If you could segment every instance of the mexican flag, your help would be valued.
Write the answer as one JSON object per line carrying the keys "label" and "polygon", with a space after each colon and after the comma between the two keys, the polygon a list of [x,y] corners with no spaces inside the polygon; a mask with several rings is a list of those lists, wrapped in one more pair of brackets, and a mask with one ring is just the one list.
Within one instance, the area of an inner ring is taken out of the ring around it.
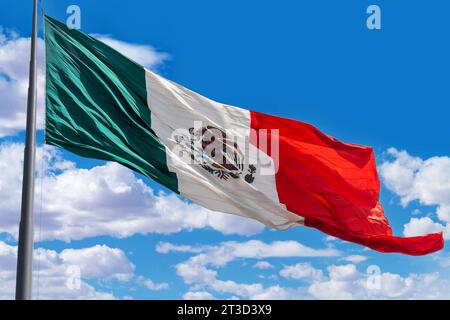
{"label": "mexican flag", "polygon": [[172,82],[137,64],[105,44],[77,30],[70,30],[63,24],[47,16],[45,22],[46,65],[46,115],[45,138],[47,144],[58,146],[82,156],[118,162],[150,178],[191,201],[212,210],[253,218],[272,228],[281,230],[303,225],[316,228],[330,235],[384,252],[396,252],[420,256],[443,248],[441,233],[408,238],[394,237],[379,200],[380,186],[372,148],[343,142],[321,132],[311,124],[247,110],[214,101]]}

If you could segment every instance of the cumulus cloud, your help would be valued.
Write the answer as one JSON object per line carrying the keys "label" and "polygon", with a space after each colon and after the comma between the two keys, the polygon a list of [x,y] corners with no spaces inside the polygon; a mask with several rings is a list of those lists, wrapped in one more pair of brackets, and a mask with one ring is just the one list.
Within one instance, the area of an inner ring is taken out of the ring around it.
{"label": "cumulus cloud", "polygon": [[316,249],[306,246],[296,241],[291,240],[283,241],[276,241],[268,243],[258,240],[243,241],[245,242],[230,241],[224,242],[219,245],[213,246],[203,245],[205,246],[181,246],[163,242],[158,243],[155,250],[160,253],[168,253],[172,251],[190,252],[200,253],[193,258],[196,263],[204,265],[224,266],[233,261],[240,258],[249,259],[258,259],[288,257],[334,257],[340,255],[339,251],[330,248]]}
{"label": "cumulus cloud", "polygon": [[[438,273],[410,274],[404,276],[388,272],[372,273],[368,271],[359,271],[355,264],[331,265],[324,270],[316,268],[309,262],[304,262],[291,265],[285,265],[279,272],[280,276],[287,279],[303,280],[298,286],[265,285],[258,282],[242,283],[232,280],[225,280],[220,278],[220,270],[232,262],[237,260],[258,259],[263,263],[267,257],[273,259],[287,257],[330,257],[337,256],[337,251],[330,254],[329,249],[314,249],[304,246],[302,254],[288,241],[280,241],[276,243],[266,243],[255,240],[243,242],[224,242],[215,246],[201,245],[197,246],[162,243],[157,244],[157,251],[161,253],[180,252],[191,255],[188,259],[176,264],[176,272],[190,288],[184,298],[196,298],[191,292],[206,292],[215,296],[219,295],[225,298],[264,299],[413,299],[445,299],[450,297],[450,293],[448,289],[448,279],[442,279]],[[355,255],[344,257],[357,262],[363,261],[364,256]],[[274,282],[277,278],[271,278]]]}
{"label": "cumulus cloud", "polygon": [[[17,33],[5,29],[0,26],[0,106],[0,137],[13,135],[25,129],[26,115],[26,106],[28,87],[28,79],[30,52],[30,38],[20,37]],[[129,43],[115,39],[109,36],[97,35],[99,39],[130,58],[147,67],[153,69],[158,66],[169,57],[166,53],[160,52],[151,46],[135,44]],[[43,117],[44,109],[45,75],[44,52],[44,40],[39,38],[37,43],[38,57],[38,81],[37,85],[38,89],[38,120],[37,118],[38,129],[42,129],[44,124]]]}
{"label": "cumulus cloud", "polygon": [[[424,217],[420,218],[411,218],[409,222],[404,225],[404,232],[403,230],[404,235],[409,237],[422,235],[424,234],[440,232],[445,231],[444,234],[446,240],[449,239],[450,234],[445,228],[442,224],[435,222],[428,217]],[[449,225],[450,227],[450,224],[447,224],[447,229]]]}
{"label": "cumulus cloud", "polygon": [[[96,246],[91,248],[63,250],[59,253],[53,250],[43,249],[42,248],[35,250],[34,257],[34,265],[35,269],[33,282],[34,292],[34,298],[47,299],[115,299],[114,295],[110,292],[98,291],[85,280],[100,278],[113,278],[117,279],[121,278],[126,274],[127,276],[132,275],[134,267],[122,253],[119,253],[120,249],[113,249],[106,246]],[[0,299],[10,299],[14,298],[17,251],[17,248],[0,241]],[[111,266],[101,262],[107,260],[111,262]],[[37,271],[39,265],[39,279]],[[100,263],[99,267],[96,266]]]}
{"label": "cumulus cloud", "polygon": [[447,280],[441,280],[438,273],[414,274],[410,274],[404,278],[400,275],[387,272],[374,275],[363,273],[357,270],[356,266],[351,263],[346,265],[332,265],[327,268],[328,274],[323,280],[314,282],[308,289],[309,294],[313,297],[319,299],[447,299],[449,295]]}
{"label": "cumulus cloud", "polygon": [[300,296],[296,289],[287,289],[277,286],[265,287],[259,283],[241,283],[231,280],[220,280],[217,268],[221,268],[238,259],[257,259],[291,257],[331,257],[339,255],[339,252],[334,249],[315,249],[304,245],[295,241],[276,241],[271,243],[267,243],[256,240],[242,242],[228,241],[216,246],[181,246],[164,243],[158,243],[156,250],[161,253],[168,253],[172,251],[194,253],[194,248],[196,254],[187,260],[176,265],[176,271],[186,284],[193,286],[190,291],[203,291],[206,289],[212,290],[220,294],[232,294],[230,295],[250,299],[285,299]]}
{"label": "cumulus cloud", "polygon": [[[18,132],[24,130],[26,121],[26,110],[28,86],[28,80],[30,53],[30,38],[23,38],[5,31],[0,28],[0,125],[0,137],[16,134]],[[43,55],[42,56],[44,45],[42,39],[38,39],[37,46],[39,57],[37,65],[38,73],[38,118],[37,120],[38,128],[43,129],[44,91],[45,83]]]}
{"label": "cumulus cloud", "polygon": [[[45,168],[36,183],[36,208],[40,210],[42,201],[41,233],[40,240],[51,240],[56,239],[68,241],[104,235],[122,238],[137,234],[157,233],[164,234],[209,227],[225,234],[251,235],[262,231],[264,227],[261,223],[249,219],[211,211],[184,201],[174,194],[156,193],[128,169],[116,163],[109,163],[89,169],[77,168],[75,163],[63,159],[56,148],[47,146],[38,149],[38,168]],[[0,180],[0,232],[6,232],[17,238],[20,206],[22,167],[23,167],[23,143],[2,143],[0,147],[0,170],[2,176]]]}
{"label": "cumulus cloud", "polygon": [[[138,286],[143,286],[150,290],[159,290],[168,289],[168,285],[164,283],[156,283],[149,279],[135,274],[135,266],[121,249],[109,247],[105,245],[96,245],[91,247],[76,249],[65,249],[59,252],[49,249],[39,248],[34,251],[33,274],[33,299],[40,299],[116,299],[113,293],[108,291],[112,284],[118,282],[122,288],[132,289]],[[13,299],[15,290],[17,251],[17,247],[0,241],[0,299]],[[101,291],[93,286],[94,283],[101,283]]]}
{"label": "cumulus cloud", "polygon": [[135,267],[128,259],[122,250],[115,248],[111,248],[105,245],[97,245],[93,247],[80,249],[64,249],[59,255],[64,264],[71,265],[75,265],[79,267],[82,273],[82,277],[86,279],[97,278],[108,278],[108,277],[123,281],[129,280],[132,278]]}
{"label": "cumulus cloud", "polygon": [[322,270],[317,269],[313,267],[310,263],[299,263],[294,265],[286,266],[280,271],[280,275],[285,278],[295,279],[300,280],[298,279],[318,280],[322,279],[323,275]]}
{"label": "cumulus cloud", "polygon": [[149,289],[155,291],[165,290],[169,289],[169,285],[166,283],[156,283],[153,281],[149,279],[145,280],[144,281],[144,285]]}
{"label": "cumulus cloud", "polygon": [[[450,157],[445,156],[433,157],[424,160],[418,157],[414,157],[405,151],[400,151],[394,148],[389,148],[387,153],[390,158],[382,163],[380,167],[380,173],[387,188],[400,197],[401,204],[406,207],[411,202],[416,200],[423,205],[428,205],[437,206],[436,215],[445,224],[448,231],[450,220]],[[418,235],[417,232],[427,230],[438,231],[442,230],[439,223],[435,223],[429,218],[412,218],[410,222],[405,226],[405,235]],[[448,240],[449,236],[447,233],[446,237]]]}

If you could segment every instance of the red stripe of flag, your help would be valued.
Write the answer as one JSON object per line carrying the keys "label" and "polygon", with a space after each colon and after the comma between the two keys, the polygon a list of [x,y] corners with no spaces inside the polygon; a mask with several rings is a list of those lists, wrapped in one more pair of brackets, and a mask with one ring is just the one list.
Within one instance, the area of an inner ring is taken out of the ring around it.
{"label": "red stripe of flag", "polygon": [[[373,148],[342,142],[321,132],[313,126],[302,122],[251,111],[251,127],[256,133],[265,128],[268,132],[268,145],[270,146],[275,133],[270,129],[279,129],[279,159],[273,157],[278,169],[276,176],[276,186],[280,202],[286,205],[288,210],[305,218],[305,225],[318,229],[330,235],[366,246],[381,252],[395,252],[413,255],[423,255],[442,249],[443,245],[442,233],[430,234],[425,236],[404,238],[392,236],[392,231],[379,200],[380,184],[377,173]],[[252,143],[258,145],[253,135]],[[263,150],[270,155],[270,150]]]}

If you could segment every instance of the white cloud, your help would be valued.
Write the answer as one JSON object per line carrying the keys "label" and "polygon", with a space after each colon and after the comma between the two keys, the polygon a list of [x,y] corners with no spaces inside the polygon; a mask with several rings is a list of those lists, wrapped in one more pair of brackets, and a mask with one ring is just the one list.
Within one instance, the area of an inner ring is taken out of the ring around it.
{"label": "white cloud", "polygon": [[270,243],[266,243],[256,240],[242,242],[236,242],[232,241],[223,243],[218,246],[201,246],[202,252],[192,257],[186,261],[177,265],[177,274],[182,277],[187,284],[202,284],[207,285],[217,291],[231,293],[250,298],[255,294],[260,292],[264,288],[259,284],[239,284],[233,281],[224,281],[217,279],[218,274],[216,270],[209,268],[209,266],[218,267],[224,267],[229,263],[237,259],[259,259],[281,257],[330,257],[339,255],[339,252],[333,249],[314,249],[303,245],[295,241],[277,241]]}
{"label": "white cloud", "polygon": [[65,265],[75,265],[80,267],[82,273],[81,276],[86,279],[97,278],[107,278],[109,277],[124,281],[132,279],[135,267],[128,259],[122,250],[115,248],[111,248],[105,245],[97,245],[93,247],[81,249],[64,249],[59,255]]}
{"label": "white cloud", "polygon": [[[0,25],[0,107],[0,137],[13,135],[25,129],[28,85],[29,60],[30,54],[30,38],[20,37],[14,32],[4,30]],[[106,36],[98,36],[100,40],[111,46],[120,52],[141,64],[149,68],[155,68],[168,58],[167,54],[156,50],[151,46],[128,43]],[[44,41],[39,38],[37,43],[38,57],[38,81],[37,85],[38,89],[38,129],[43,129],[44,96],[45,88]]]}
{"label": "white cloud", "polygon": [[328,267],[329,277],[331,279],[339,281],[349,281],[353,280],[358,277],[357,276],[357,270],[355,265],[351,264],[346,264],[348,265],[339,265],[341,266],[332,265]]}
{"label": "white cloud", "polygon": [[215,300],[215,298],[211,293],[204,291],[198,291],[194,292],[190,291],[183,295],[183,299],[186,300]]}
{"label": "white cloud", "polygon": [[[387,153],[394,160],[388,160],[382,163],[380,167],[380,173],[386,186],[392,191],[400,197],[402,205],[406,207],[412,201],[417,200],[424,205],[433,205],[437,206],[436,214],[438,218],[449,226],[450,222],[450,157],[444,156],[438,157],[434,157],[424,160],[420,158],[411,156],[405,151],[399,151],[394,148],[390,148]],[[405,233],[418,235],[416,231],[433,230],[438,230],[439,224],[435,224],[429,218],[413,219],[405,226]]]}
{"label": "white cloud", "polygon": [[328,248],[322,249],[315,249],[304,245],[296,241],[289,240],[285,241],[276,241],[268,243],[258,240],[251,240],[242,242],[232,241],[224,242],[216,246],[199,246],[195,247],[189,246],[180,246],[169,243],[159,242],[155,249],[161,253],[168,253],[172,251],[194,252],[199,254],[191,258],[195,264],[204,265],[224,266],[232,261],[242,258],[247,259],[259,259],[281,257],[334,257],[340,254],[337,250]]}
{"label": "white cloud", "polygon": [[323,274],[322,270],[317,269],[313,267],[310,263],[299,263],[294,265],[286,266],[280,271],[280,275],[285,278],[297,279],[297,280],[301,279],[312,280],[319,280],[323,278]]}
{"label": "white cloud", "polygon": [[341,258],[341,260],[353,263],[353,264],[357,264],[367,260],[367,258],[366,256],[358,255],[351,255]]}
{"label": "white cloud", "polygon": [[328,267],[329,278],[323,281],[319,281],[315,282],[310,286],[308,290],[311,295],[316,298],[321,299],[350,299],[354,298],[352,291],[354,290],[353,287],[358,275],[355,265],[350,265],[338,266],[332,265]]}
{"label": "white cloud", "polygon": [[[41,232],[36,232],[36,236],[41,235],[42,240],[58,239],[67,241],[105,235],[123,238],[136,234],[158,233],[169,234],[187,230],[209,227],[226,234],[231,233],[246,235],[258,233],[264,229],[262,223],[249,219],[211,211],[182,200],[174,194],[156,193],[140,179],[139,179],[128,169],[116,163],[109,163],[89,169],[80,169],[73,163],[62,159],[58,150],[49,146],[38,149],[38,168],[42,168],[42,161],[44,161],[45,175],[42,181],[37,180],[35,201],[37,216],[40,211],[42,200],[42,213]],[[20,206],[23,148],[23,144],[3,143],[0,147],[0,215],[0,232],[6,232],[17,237]],[[216,223],[217,219],[221,220],[220,224]]]}
{"label": "white cloud", "polygon": [[156,283],[153,281],[149,279],[148,279],[144,281],[144,285],[149,289],[154,291],[165,290],[169,289],[169,285],[166,283]]}
{"label": "white cloud", "polygon": [[439,273],[417,274],[410,274],[404,278],[400,275],[387,272],[374,276],[361,273],[357,270],[356,266],[352,264],[346,265],[332,265],[327,268],[328,272],[328,277],[321,281],[316,281],[309,287],[308,291],[314,298],[323,299],[445,299],[449,297],[449,291],[447,290],[448,280],[439,279]]}
{"label": "white cloud", "polygon": [[271,243],[267,243],[256,240],[252,240],[244,242],[236,242],[234,241],[224,242],[216,246],[206,246],[188,247],[161,243],[157,244],[157,251],[163,253],[168,253],[172,251],[181,252],[194,252],[196,249],[196,254],[187,260],[176,265],[177,274],[181,277],[186,284],[190,285],[196,290],[203,290],[207,288],[216,292],[223,294],[229,294],[250,299],[263,299],[267,298],[278,299],[284,299],[287,297],[299,297],[297,290],[285,289],[278,286],[265,287],[261,284],[257,283],[240,283],[230,280],[222,280],[218,278],[218,271],[212,268],[222,268],[231,262],[240,259],[256,259],[288,257],[330,257],[339,255],[339,252],[333,249],[314,249],[303,245],[295,241],[276,241]]}
{"label": "white cloud", "polygon": [[[30,54],[30,38],[22,38],[9,34],[2,33],[0,28],[0,38],[4,40],[0,42],[0,137],[13,135],[25,128],[28,85],[28,78]],[[37,45],[39,56],[37,67],[38,67],[38,128],[43,128],[43,114],[44,98],[43,94],[45,85],[44,66],[42,54],[44,46],[42,39],[39,39]]]}
{"label": "white cloud", "polygon": [[[109,247],[105,245],[96,245],[88,248],[72,249],[65,249],[60,252],[53,250],[39,248],[34,251],[33,274],[33,299],[117,299],[112,293],[104,290],[110,290],[117,281],[120,287],[132,289],[136,286],[144,286],[150,290],[159,290],[168,289],[168,285],[164,283],[156,283],[149,279],[135,274],[135,266],[121,249]],[[10,299],[14,298],[17,251],[17,247],[0,242],[0,299]],[[93,286],[94,282],[100,284],[101,291]]]}
{"label": "white cloud", "polygon": [[[356,264],[331,265],[324,271],[316,268],[308,262],[285,266],[279,271],[280,276],[289,279],[303,279],[308,281],[293,287],[285,287],[278,285],[266,286],[260,282],[246,283],[240,283],[233,280],[220,280],[220,269],[225,267],[230,263],[239,259],[252,259],[275,258],[299,256],[330,256],[322,251],[330,249],[314,249],[310,248],[301,254],[292,245],[290,253],[280,249],[287,241],[281,241],[276,244],[272,243],[263,243],[255,240],[243,242],[225,242],[215,246],[183,246],[161,243],[157,246],[159,253],[181,252],[193,254],[188,259],[176,265],[177,273],[190,288],[189,292],[201,292],[205,291],[219,294],[225,298],[229,297],[249,299],[395,299],[442,299],[449,298],[448,279],[441,279],[438,273],[411,274],[404,276],[388,272],[382,272],[378,275],[358,271]],[[366,257],[356,255],[345,257],[349,260],[360,262]],[[263,247],[267,253],[260,253]],[[316,254],[310,251],[315,250]]]}
{"label": "white cloud", "polygon": [[[33,288],[34,298],[45,299],[115,299],[114,294],[107,292],[99,291],[85,281],[96,278],[121,278],[123,274],[133,271],[130,262],[122,254],[117,254],[116,250],[105,246],[97,246],[90,248],[65,250],[60,253],[55,251],[41,248],[34,251],[34,271]],[[0,241],[0,299],[11,299],[14,297],[15,285],[15,273],[17,254],[17,248]],[[112,268],[100,262],[111,258]],[[81,277],[78,288],[76,284],[78,277],[78,272]],[[116,257],[111,257],[111,251],[116,252]],[[72,267],[76,267],[77,272],[70,271]],[[96,268],[96,263],[101,263],[101,267]],[[71,282],[71,277],[75,277],[73,282]],[[100,270],[102,266],[105,270]],[[69,283],[73,283],[72,288]],[[86,252],[90,252],[89,254],[85,255]],[[75,254],[79,257],[74,258]]]}
{"label": "white cloud", "polygon": [[268,269],[274,268],[274,266],[268,262],[266,261],[257,261],[259,262],[255,263],[253,267],[259,269],[263,270]]}
{"label": "white cloud", "polygon": [[[409,237],[418,236],[430,233],[435,233],[444,231],[444,238],[449,240],[450,233],[445,229],[443,225],[434,221],[428,217],[423,217],[421,218],[411,218],[409,222],[404,225],[404,232],[403,230],[404,235]],[[450,226],[448,223],[447,226]]]}

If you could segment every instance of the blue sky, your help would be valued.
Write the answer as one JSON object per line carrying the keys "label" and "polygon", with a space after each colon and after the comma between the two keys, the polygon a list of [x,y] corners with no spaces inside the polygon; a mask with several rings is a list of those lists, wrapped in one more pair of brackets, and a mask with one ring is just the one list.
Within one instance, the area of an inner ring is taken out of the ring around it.
{"label": "blue sky", "polygon": [[[381,200],[396,235],[435,231],[440,226],[450,228],[450,157],[448,126],[450,98],[448,88],[450,71],[447,16],[450,6],[446,1],[338,1],[326,0],[288,1],[120,1],[44,0],[42,7],[46,14],[62,21],[67,20],[66,7],[76,3],[81,9],[81,28],[83,32],[100,35],[110,41],[119,41],[123,49],[138,48],[137,59],[143,59],[160,74],[214,100],[241,107],[309,122],[338,139],[375,147],[382,185]],[[39,260],[56,264],[62,280],[55,281],[60,297],[82,298],[112,295],[117,298],[153,299],[210,298],[392,298],[448,298],[450,256],[447,249],[426,257],[412,257],[395,254],[381,254],[356,245],[329,238],[314,229],[297,228],[284,232],[268,230],[243,220],[226,220],[227,231],[208,221],[198,228],[190,222],[167,235],[156,227],[127,230],[126,222],[116,231],[106,228],[93,231],[90,236],[68,229],[67,237],[53,229],[37,224],[36,233],[44,235],[35,247],[45,248]],[[19,42],[30,35],[30,1],[13,1],[7,0],[0,11],[0,71],[0,118],[4,125],[0,130],[0,166],[17,153],[24,138],[20,110],[24,110],[23,97],[18,90],[17,97],[5,88],[15,88],[26,60],[6,56],[8,45],[23,49]],[[45,214],[54,214],[41,199],[52,201],[51,191],[57,196],[64,172],[71,170],[83,177],[83,171],[95,183],[100,173],[91,169],[102,166],[107,174],[124,176],[129,170],[105,167],[101,161],[80,158],[62,150],[45,149],[56,166],[47,170],[48,183],[37,184],[36,215],[38,221],[46,221]],[[272,247],[273,254],[266,257],[239,256],[237,248],[273,245],[276,240],[289,247],[293,241],[318,251],[313,254],[292,250],[283,257]],[[154,194],[149,201],[170,196],[170,192],[141,176],[135,175],[126,180],[136,184],[137,196],[147,194],[150,186]],[[71,290],[65,286],[64,276],[69,265],[81,265],[81,278],[86,288]],[[381,7],[382,30],[368,30],[366,9],[372,3]],[[1,238],[5,247],[14,251],[14,228],[5,216],[0,223]],[[376,265],[381,272],[381,288],[368,290],[366,269]],[[100,258],[112,254],[115,264],[105,271],[91,270]],[[227,262],[222,265],[197,261],[199,256],[219,257],[226,251]],[[86,248],[96,248],[97,258],[81,262],[75,257]],[[39,292],[44,297],[54,297],[44,289],[53,280],[44,274],[40,279]],[[72,220],[70,203],[57,206],[67,221]],[[99,215],[106,198],[96,201],[91,215]],[[17,192],[4,192],[3,202],[17,200]],[[180,201],[181,213],[186,209],[201,210]],[[0,296],[8,297],[12,289],[0,287]],[[6,176],[1,190],[18,177]],[[234,223],[246,226],[237,234],[232,232]],[[57,262],[49,258],[53,252],[58,256]],[[177,215],[177,224],[182,225],[182,215]],[[41,130],[37,136],[42,144],[43,135]],[[147,187],[140,185],[137,179],[142,179]],[[185,219],[195,219],[193,212]],[[172,249],[162,250],[170,243]]]}

